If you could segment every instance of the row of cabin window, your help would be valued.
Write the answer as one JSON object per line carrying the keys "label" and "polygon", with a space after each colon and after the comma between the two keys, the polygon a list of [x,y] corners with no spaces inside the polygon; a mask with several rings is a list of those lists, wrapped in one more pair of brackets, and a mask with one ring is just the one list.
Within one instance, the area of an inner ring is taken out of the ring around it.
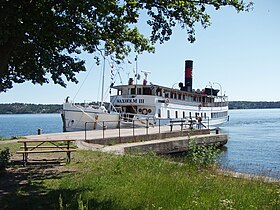
{"label": "row of cabin window", "polygon": [[[144,88],[137,88],[137,93],[139,95],[152,95],[152,91],[150,87],[145,87],[147,88],[142,87]],[[130,90],[130,94],[136,94],[135,90],[136,90],[135,88],[131,88]]]}
{"label": "row of cabin window", "polygon": [[[205,97],[200,97],[186,96],[188,95],[166,92],[164,94],[165,99],[166,98],[168,98],[182,100],[199,102],[206,103],[212,103],[214,99]],[[140,95],[153,95],[150,87],[146,87],[141,88],[137,88],[137,94]],[[135,90],[136,90],[135,88],[131,88],[128,94],[136,94]],[[162,96],[162,91],[158,91],[159,89],[158,87],[156,91],[157,92],[157,96]]]}
{"label": "row of cabin window", "polygon": [[[195,115],[192,115],[191,111],[190,113],[189,111],[189,116],[186,116],[186,112],[183,111],[182,114],[182,116],[180,116],[178,115],[178,111],[175,111],[175,118],[185,118],[189,117],[187,118],[192,118],[198,115],[199,113],[195,113]],[[207,117],[206,113],[200,113],[200,115],[202,118],[206,119]],[[170,115],[170,110],[167,110],[167,118],[171,118]],[[160,119],[161,115],[161,111],[162,110],[158,109],[158,116]]]}
{"label": "row of cabin window", "polygon": [[215,113],[217,112],[211,113],[211,118],[217,118],[226,117],[228,114],[228,112],[226,111],[222,112],[219,112]]}
{"label": "row of cabin window", "polygon": [[[226,111],[222,112],[215,112],[211,113],[211,118],[219,118],[226,117],[228,114],[228,112]],[[198,115],[199,114],[202,118],[207,119],[207,117],[206,113],[197,113],[196,112],[194,116],[193,117],[191,111],[190,113],[189,111],[189,116],[188,116],[189,118],[194,117]],[[183,110],[181,118],[185,118],[187,117],[185,112]],[[175,111],[175,118],[180,118],[179,114],[178,116],[178,111]],[[167,110],[167,118],[170,118],[170,110]],[[161,117],[161,111],[162,110],[158,109],[158,117]]]}
{"label": "row of cabin window", "polygon": [[164,97],[167,98],[182,100],[193,102],[208,103],[212,103],[214,99],[212,98],[202,97],[190,96],[182,94],[172,93],[167,93],[169,92],[165,93]]}

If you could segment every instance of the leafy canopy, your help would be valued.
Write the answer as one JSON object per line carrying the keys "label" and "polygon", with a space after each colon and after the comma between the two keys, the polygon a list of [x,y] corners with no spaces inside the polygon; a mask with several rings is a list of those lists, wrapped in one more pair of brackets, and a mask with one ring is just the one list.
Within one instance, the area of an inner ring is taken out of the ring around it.
{"label": "leafy canopy", "polygon": [[[79,58],[81,51],[92,53],[102,52],[103,57],[109,55],[119,62],[132,51],[139,53],[146,51],[154,53],[154,43],[163,43],[169,40],[174,26],[178,24],[187,31],[188,41],[195,42],[195,23],[200,23],[205,29],[210,23],[210,17],[207,13],[207,9],[212,6],[217,9],[223,6],[231,6],[239,12],[248,10],[252,7],[252,3],[245,3],[241,0],[97,0],[64,0],[60,1],[52,0],[1,0],[0,7],[0,92],[9,90],[16,83],[21,83],[28,81],[41,84],[49,82],[47,78],[49,74],[54,82],[66,87],[65,80],[78,83],[75,74],[81,71],[85,71],[84,61]],[[144,13],[148,16],[147,25],[151,27],[151,36],[146,38],[135,25]]]}

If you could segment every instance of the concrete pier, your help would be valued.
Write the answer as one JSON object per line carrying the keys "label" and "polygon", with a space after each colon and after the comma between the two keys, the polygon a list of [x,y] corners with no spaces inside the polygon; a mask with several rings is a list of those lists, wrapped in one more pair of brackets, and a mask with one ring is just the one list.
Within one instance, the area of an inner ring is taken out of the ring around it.
{"label": "concrete pier", "polygon": [[220,134],[214,131],[210,132],[210,129],[189,129],[179,126],[173,127],[172,132],[169,126],[162,126],[158,127],[154,127],[144,128],[125,128],[119,129],[97,130],[73,132],[60,133],[26,136],[27,139],[71,139],[76,141],[77,146],[81,149],[93,150],[118,154],[145,153],[150,153],[163,154],[187,151],[190,140],[194,140],[198,144],[214,144],[221,146],[227,143],[228,138],[227,134]]}

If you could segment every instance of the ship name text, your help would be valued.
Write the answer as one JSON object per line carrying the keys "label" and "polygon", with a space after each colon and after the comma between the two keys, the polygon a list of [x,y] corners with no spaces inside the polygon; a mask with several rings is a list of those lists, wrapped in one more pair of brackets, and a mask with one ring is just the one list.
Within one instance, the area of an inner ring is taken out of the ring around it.
{"label": "ship name text", "polygon": [[142,99],[128,98],[126,99],[117,99],[117,103],[145,103],[145,101],[146,100]]}

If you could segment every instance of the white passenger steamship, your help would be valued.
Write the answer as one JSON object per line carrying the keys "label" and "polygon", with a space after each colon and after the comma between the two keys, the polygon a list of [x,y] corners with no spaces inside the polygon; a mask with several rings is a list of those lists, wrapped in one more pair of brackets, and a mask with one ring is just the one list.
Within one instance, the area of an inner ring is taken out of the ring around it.
{"label": "white passenger steamship", "polygon": [[194,91],[192,88],[192,80],[193,60],[185,60],[185,84],[179,83],[180,89],[176,89],[153,84],[147,85],[147,77],[143,80],[143,84],[133,84],[133,79],[130,77],[128,84],[115,86],[113,88],[117,90],[117,94],[110,97],[110,109],[106,110],[104,106],[98,107],[76,105],[67,101],[63,105],[62,120],[63,118],[63,131],[72,131],[88,129],[117,128],[119,126],[130,124],[143,125],[147,122],[153,125],[159,123],[158,119],[165,121],[169,119],[190,120],[202,119],[202,124],[207,127],[216,127],[228,120],[228,102],[227,97],[222,94],[218,95],[219,89],[206,88],[201,91]]}
{"label": "white passenger steamship", "polygon": [[196,119],[201,116],[203,125],[210,127],[216,127],[228,120],[228,102],[227,97],[222,94],[218,95],[219,89],[206,88],[201,91],[194,91],[192,88],[192,77],[193,61],[189,60],[185,60],[185,86],[183,83],[179,83],[180,89],[175,89],[153,84],[148,85],[145,78],[142,85],[134,84],[131,78],[128,85],[121,85],[113,87],[117,90],[117,95],[111,96],[111,104],[122,113],[131,118],[137,119],[146,117],[158,119]]}

